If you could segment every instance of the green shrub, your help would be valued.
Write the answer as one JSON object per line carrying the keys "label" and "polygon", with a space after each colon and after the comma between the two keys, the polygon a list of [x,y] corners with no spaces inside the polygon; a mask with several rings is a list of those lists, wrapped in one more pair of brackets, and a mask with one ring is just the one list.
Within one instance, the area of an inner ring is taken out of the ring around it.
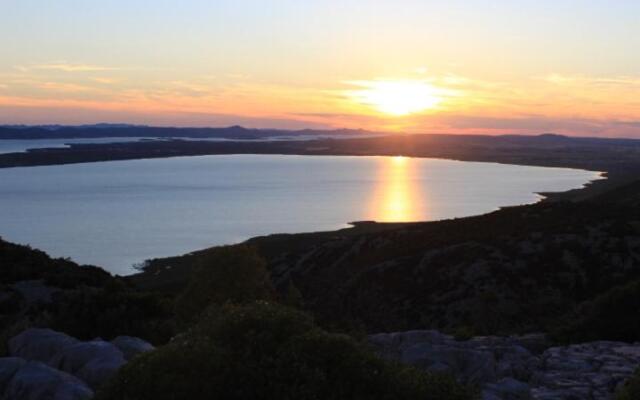
{"label": "green shrub", "polygon": [[640,399],[640,369],[638,369],[632,378],[631,378],[617,391],[615,399],[618,400],[635,400]]}
{"label": "green shrub", "polygon": [[473,338],[475,335],[473,328],[469,326],[461,326],[456,329],[453,333],[454,339],[457,341],[467,341]]}
{"label": "green shrub", "polygon": [[49,317],[48,326],[55,330],[61,331],[78,338],[88,340],[98,337],[109,339],[119,335],[137,336],[156,344],[166,343],[175,333],[171,302],[156,294],[139,292],[126,288],[113,288],[109,290],[90,288],[85,288],[64,292],[58,295],[45,312]]}
{"label": "green shrub", "polygon": [[4,320],[0,321],[0,357],[9,357],[8,348],[8,344],[9,340],[23,331],[34,326],[34,322],[28,318],[20,318],[12,321],[6,321]]}
{"label": "green shrub", "polygon": [[384,361],[371,354],[364,346],[347,336],[328,333],[316,327],[306,314],[280,305],[260,302],[242,306],[228,305],[209,310],[198,325],[169,344],[135,359],[120,370],[114,379],[98,393],[97,399],[124,400],[213,399],[276,399],[280,400],[329,399],[416,399],[445,400],[470,399],[471,395],[468,389],[455,383],[452,378],[426,374],[413,369]]}
{"label": "green shrub", "polygon": [[176,313],[185,321],[191,321],[211,305],[220,305],[228,302],[233,303],[243,303],[266,299],[270,299],[274,293],[265,261],[261,258],[253,248],[243,245],[221,247],[214,250],[201,257],[188,285],[176,300]]}
{"label": "green shrub", "polygon": [[552,338],[560,342],[580,342],[596,340],[609,340],[631,342],[640,340],[640,321],[637,317],[640,306],[640,281],[635,281],[623,286],[616,287],[606,292],[587,303],[583,304],[575,314],[564,319],[571,322],[560,325],[552,331]]}
{"label": "green shrub", "polygon": [[9,284],[25,280],[42,280],[48,285],[63,288],[75,288],[83,285],[101,287],[113,280],[111,275],[98,267],[88,266],[79,266],[68,259],[52,259],[45,253],[39,250],[33,249],[28,246],[19,245],[7,242],[0,238],[0,284]]}
{"label": "green shrub", "polygon": [[304,305],[304,299],[301,292],[295,285],[293,281],[289,280],[286,293],[283,300],[285,304],[291,307],[296,308],[302,309]]}

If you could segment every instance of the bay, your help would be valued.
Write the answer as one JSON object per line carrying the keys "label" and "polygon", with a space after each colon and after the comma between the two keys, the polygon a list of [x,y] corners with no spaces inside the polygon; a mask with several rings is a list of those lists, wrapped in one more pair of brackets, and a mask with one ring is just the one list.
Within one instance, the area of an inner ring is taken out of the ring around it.
{"label": "bay", "polygon": [[4,169],[0,169],[0,235],[6,240],[31,245],[57,257],[70,257],[77,262],[98,265],[116,274],[132,274],[132,265],[150,258],[177,255],[214,245],[236,243],[257,235],[339,229],[351,221],[370,220],[385,222],[428,221],[482,214],[502,207],[537,202],[541,197],[538,192],[563,191],[580,187],[600,176],[596,172],[570,169],[535,167],[435,159],[395,157],[237,155],[216,155]]}

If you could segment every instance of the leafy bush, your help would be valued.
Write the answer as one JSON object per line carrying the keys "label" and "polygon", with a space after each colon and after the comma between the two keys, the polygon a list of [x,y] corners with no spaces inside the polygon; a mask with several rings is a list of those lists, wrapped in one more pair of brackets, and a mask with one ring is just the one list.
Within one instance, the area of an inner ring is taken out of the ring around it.
{"label": "leafy bush", "polygon": [[475,333],[472,327],[468,326],[462,326],[453,331],[453,335],[455,340],[458,341],[467,341],[471,339],[475,336]]}
{"label": "leafy bush", "polygon": [[7,284],[25,280],[42,280],[48,285],[63,288],[74,288],[83,285],[101,287],[113,280],[111,275],[98,267],[88,266],[80,266],[67,259],[52,259],[42,251],[33,249],[28,246],[19,245],[7,242],[0,238],[0,283]]}
{"label": "leafy bush", "polygon": [[554,330],[552,337],[561,342],[580,342],[596,340],[611,340],[632,342],[640,340],[640,320],[636,317],[640,308],[640,281],[635,281],[628,284],[614,288],[597,297],[593,300],[582,305],[572,318],[565,318],[569,323],[560,326]]}
{"label": "leafy bush", "polygon": [[270,299],[274,293],[265,262],[252,247],[244,245],[219,247],[201,257],[188,285],[176,300],[176,312],[184,321],[191,321],[211,305],[220,305],[228,302],[233,303],[243,303],[266,299]]}
{"label": "leafy bush", "polygon": [[206,399],[331,399],[470,399],[471,395],[468,389],[457,384],[452,378],[425,374],[416,370],[384,361],[374,356],[363,346],[347,336],[331,334],[317,328],[307,315],[289,308],[263,302],[243,306],[227,305],[210,310],[196,327],[165,346],[137,358],[121,369],[114,379],[98,393],[97,399],[123,400]]}
{"label": "leafy bush", "polygon": [[33,327],[34,323],[28,318],[20,318],[12,321],[4,319],[0,321],[0,357],[9,357],[8,346],[9,340],[23,331],[29,328]]}
{"label": "leafy bush", "polygon": [[638,369],[633,377],[628,380],[619,390],[616,394],[615,400],[635,400],[640,399],[640,369]]}
{"label": "leafy bush", "polygon": [[51,328],[85,340],[101,337],[107,339],[120,335],[127,335],[140,337],[157,344],[166,343],[175,332],[171,303],[162,297],[151,293],[137,292],[125,287],[105,289],[85,288],[60,293],[48,308],[49,321],[47,325]]}

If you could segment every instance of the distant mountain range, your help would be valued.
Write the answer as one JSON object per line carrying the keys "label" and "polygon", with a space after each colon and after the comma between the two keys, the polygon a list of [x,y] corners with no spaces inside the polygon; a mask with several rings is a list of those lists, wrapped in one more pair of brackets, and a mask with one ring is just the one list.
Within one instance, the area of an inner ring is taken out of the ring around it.
{"label": "distant mountain range", "polygon": [[256,139],[280,136],[294,137],[299,136],[325,136],[364,135],[369,136],[377,133],[363,130],[340,129],[336,130],[313,130],[309,129],[292,131],[288,130],[264,129],[251,129],[240,126],[220,127],[206,127],[202,128],[190,127],[185,128],[177,127],[157,127],[142,125],[118,124],[98,123],[100,124],[71,126],[63,125],[0,125],[0,139],[24,140],[29,139],[67,139],[90,138],[119,137],[186,138],[216,138],[239,139]]}

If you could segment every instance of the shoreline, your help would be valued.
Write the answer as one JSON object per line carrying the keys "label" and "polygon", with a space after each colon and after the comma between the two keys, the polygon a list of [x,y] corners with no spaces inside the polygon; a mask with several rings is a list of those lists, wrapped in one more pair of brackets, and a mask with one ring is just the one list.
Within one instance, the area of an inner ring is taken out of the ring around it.
{"label": "shoreline", "polygon": [[[139,265],[150,259],[157,257],[169,257],[179,254],[187,254],[214,247],[232,245],[246,242],[258,237],[283,234],[290,235],[336,232],[351,229],[357,231],[368,232],[419,224],[480,216],[505,208],[510,208],[536,204],[545,200],[534,191],[522,191],[522,193],[527,195],[518,201],[503,203],[497,203],[491,208],[487,208],[471,214],[444,215],[440,217],[429,219],[418,219],[406,221],[347,220],[329,227],[308,226],[299,230],[283,231],[275,229],[264,231],[227,241],[205,241],[194,247],[185,247],[172,252],[152,252],[139,258],[130,258],[124,262],[112,263],[118,259],[105,258],[91,259],[84,258],[77,254],[75,260],[81,263],[100,265],[108,270],[123,276],[135,274],[135,269],[130,265]],[[492,164],[496,166],[513,166],[513,164],[499,163],[486,161],[476,162],[429,157],[407,156],[415,160],[435,160],[435,162],[449,163],[453,165],[474,164],[480,169],[480,164]],[[570,170],[582,172],[581,181],[565,187],[579,189],[584,187],[598,178],[599,174],[584,170],[554,167],[558,172]],[[309,157],[330,157],[335,158],[342,157],[354,159],[366,158],[371,159],[390,159],[392,156],[372,156],[364,155],[348,156],[340,155],[336,156],[324,154],[322,155],[281,155],[284,157],[291,157],[303,159]],[[56,247],[49,247],[51,252],[56,252],[56,257],[69,257],[71,252],[56,251]],[[265,157],[270,160],[279,159],[280,155],[271,155],[259,154],[255,157]],[[45,245],[18,240],[17,243],[34,246],[40,248]],[[223,155],[229,157],[242,157],[247,155],[240,154],[238,155]],[[139,160],[125,160],[135,162],[144,162],[144,158]],[[176,156],[176,157],[185,160],[190,156]],[[192,156],[196,157],[214,157],[212,156]],[[550,167],[531,167],[541,169]],[[108,264],[101,264],[101,259]],[[155,159],[145,159],[150,161]]]}
{"label": "shoreline", "polygon": [[[9,163],[16,163],[12,167],[31,166],[62,165],[90,162],[101,162],[199,156],[254,154],[258,155],[321,156],[398,156],[439,159],[463,162],[478,162],[510,165],[576,169],[594,173],[594,178],[581,187],[560,192],[548,192],[535,193],[541,199],[522,205],[499,207],[498,210],[507,208],[528,207],[539,203],[570,202],[585,200],[636,180],[640,177],[640,141],[629,146],[626,141],[621,145],[614,141],[613,147],[601,144],[584,146],[578,140],[565,138],[562,144],[548,143],[548,138],[534,137],[516,138],[520,142],[517,146],[505,137],[474,137],[482,142],[484,147],[457,136],[422,136],[412,136],[326,140],[299,142],[255,143],[180,141],[142,142],[90,145],[76,145],[69,148],[32,151],[26,153],[0,154],[0,168],[10,168]],[[295,236],[343,234],[353,234],[392,229],[402,226],[435,223],[445,220],[394,223],[366,221],[357,221],[349,227],[323,232],[302,232],[290,234],[273,233],[268,236]],[[251,242],[265,236],[255,236],[242,242]],[[191,251],[185,254],[199,253],[210,248]],[[572,143],[568,147],[564,141]],[[596,158],[594,152],[601,156]]]}
{"label": "shoreline", "polygon": [[[456,161],[485,162],[512,165],[578,169],[605,174],[610,182],[620,180],[627,182],[633,179],[633,175],[640,176],[640,140],[591,140],[560,137],[560,139],[539,136],[523,137],[466,136],[450,135],[401,135],[395,136],[367,137],[352,139],[323,139],[303,141],[258,142],[236,141],[218,142],[173,140],[96,144],[73,144],[69,147],[37,149],[21,153],[0,153],[0,168],[58,165],[83,163],[213,155],[250,154],[340,156],[398,156],[440,159]],[[590,191],[602,183],[583,188]],[[548,194],[555,199],[559,194]]]}

